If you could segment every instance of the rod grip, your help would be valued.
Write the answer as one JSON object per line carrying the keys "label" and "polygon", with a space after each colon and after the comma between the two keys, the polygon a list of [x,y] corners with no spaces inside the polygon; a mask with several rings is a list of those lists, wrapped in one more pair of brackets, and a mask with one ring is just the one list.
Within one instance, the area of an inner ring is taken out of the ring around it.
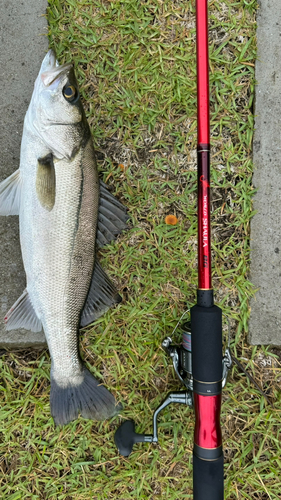
{"label": "rod grip", "polygon": [[223,500],[224,496],[224,484],[223,453],[217,460],[211,461],[202,460],[193,453],[193,500]]}
{"label": "rod grip", "polygon": [[[194,382],[202,382],[206,389],[206,395],[211,395],[221,392],[221,386],[212,388],[212,383],[221,384],[222,376],[222,311],[218,306],[206,307],[195,305],[191,309],[192,355],[192,367]],[[207,390],[209,383],[211,392]],[[194,388],[195,392],[202,393],[198,391]]]}

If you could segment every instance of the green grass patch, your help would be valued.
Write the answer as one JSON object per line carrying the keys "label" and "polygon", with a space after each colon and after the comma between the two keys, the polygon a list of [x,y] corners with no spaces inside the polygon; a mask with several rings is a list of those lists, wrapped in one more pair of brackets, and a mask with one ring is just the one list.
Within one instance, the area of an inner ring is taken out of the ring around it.
{"label": "green grass patch", "polygon": [[[4,354],[0,359],[2,378],[1,432],[2,438],[0,464],[3,474],[0,478],[0,494],[5,500],[46,499],[54,500],[163,499],[192,499],[192,455],[194,416],[191,410],[178,406],[168,407],[159,418],[159,445],[136,445],[131,456],[126,459],[119,456],[114,444],[114,432],[123,419],[134,418],[139,432],[151,432],[153,411],[169,391],[180,389],[170,361],[161,349],[161,342],[173,329],[184,310],[195,302],[197,282],[196,257],[196,105],[195,2],[164,1],[49,0],[48,16],[50,45],[55,49],[60,62],[73,61],[97,152],[100,175],[130,211],[131,229],[100,253],[102,264],[117,285],[124,299],[122,304],[110,311],[81,336],[81,350],[87,365],[125,405],[121,416],[110,421],[99,423],[79,419],[62,429],[54,427],[49,408],[49,378],[50,362],[48,353],[24,352]],[[249,279],[249,227],[252,214],[252,155],[254,79],[254,65],[256,53],[255,27],[256,1],[237,0],[209,1],[212,170],[212,228],[213,278],[216,300],[230,320],[233,353],[256,379],[273,404],[269,405],[245,376],[235,366],[223,394],[222,419],[225,460],[225,499],[280,499],[280,353],[278,349],[248,346],[246,337],[249,312],[249,300],[254,291]],[[165,216],[175,214],[179,223],[174,227],[165,225]]]}

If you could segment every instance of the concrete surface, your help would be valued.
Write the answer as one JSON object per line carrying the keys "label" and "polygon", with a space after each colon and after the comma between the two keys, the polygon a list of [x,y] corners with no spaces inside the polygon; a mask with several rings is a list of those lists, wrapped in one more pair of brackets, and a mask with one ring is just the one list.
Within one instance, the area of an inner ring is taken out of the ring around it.
{"label": "concrete surface", "polygon": [[253,184],[258,190],[254,198],[254,209],[258,213],[252,218],[251,229],[251,274],[250,279],[259,290],[251,301],[251,312],[249,328],[249,340],[251,344],[268,344],[281,345],[281,197],[281,15],[280,0],[260,0],[259,4],[257,38],[258,46],[256,69],[255,131],[253,156],[254,162],[254,171]]}
{"label": "concrete surface", "polygon": [[[41,62],[48,48],[48,41],[47,36],[39,36],[47,33],[47,19],[41,15],[46,13],[47,0],[1,0],[0,17],[1,48],[0,55],[0,67],[1,101],[0,105],[1,117],[0,148],[1,152],[0,161],[0,181],[7,177],[19,167],[20,145],[24,118],[31,96],[34,82],[40,67]],[[0,347],[25,347],[32,346],[39,347],[45,344],[45,338],[43,333],[33,333],[25,330],[6,332],[1,319],[25,289],[25,275],[22,264],[18,230],[18,216],[0,217]]]}

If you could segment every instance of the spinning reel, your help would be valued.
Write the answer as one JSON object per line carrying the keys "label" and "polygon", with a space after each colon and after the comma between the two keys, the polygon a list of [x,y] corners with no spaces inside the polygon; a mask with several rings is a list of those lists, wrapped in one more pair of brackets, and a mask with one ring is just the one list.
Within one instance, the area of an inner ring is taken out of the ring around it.
{"label": "spinning reel", "polygon": [[[193,407],[193,388],[192,365],[191,336],[191,322],[185,322],[182,327],[182,345],[176,345],[172,343],[172,339],[173,333],[171,337],[167,337],[162,343],[163,348],[172,359],[175,372],[181,382],[187,390],[179,392],[175,392],[169,393],[167,397],[155,411],[153,415],[153,434],[140,434],[135,431],[135,424],[133,420],[124,421],[115,433],[115,443],[120,454],[126,457],[129,456],[132,451],[134,444],[142,442],[149,443],[158,443],[158,424],[157,419],[159,414],[164,408],[172,403],[185,404],[186,406]],[[222,360],[222,372],[223,374],[222,387],[225,385],[229,369],[231,368],[232,364],[229,345]]]}

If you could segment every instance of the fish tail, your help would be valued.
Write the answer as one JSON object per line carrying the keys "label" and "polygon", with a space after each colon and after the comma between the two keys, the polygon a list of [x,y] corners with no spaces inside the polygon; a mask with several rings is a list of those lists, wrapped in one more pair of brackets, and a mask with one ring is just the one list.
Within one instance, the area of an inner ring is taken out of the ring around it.
{"label": "fish tail", "polygon": [[50,397],[51,413],[56,425],[64,425],[76,419],[80,413],[84,418],[96,420],[105,420],[115,415],[122,410],[122,405],[117,403],[113,395],[102,385],[95,378],[84,366],[83,369],[81,383],[81,374],[78,378],[80,383],[70,385],[69,380],[66,387],[61,386],[56,382],[54,378],[51,378],[51,390]]}

